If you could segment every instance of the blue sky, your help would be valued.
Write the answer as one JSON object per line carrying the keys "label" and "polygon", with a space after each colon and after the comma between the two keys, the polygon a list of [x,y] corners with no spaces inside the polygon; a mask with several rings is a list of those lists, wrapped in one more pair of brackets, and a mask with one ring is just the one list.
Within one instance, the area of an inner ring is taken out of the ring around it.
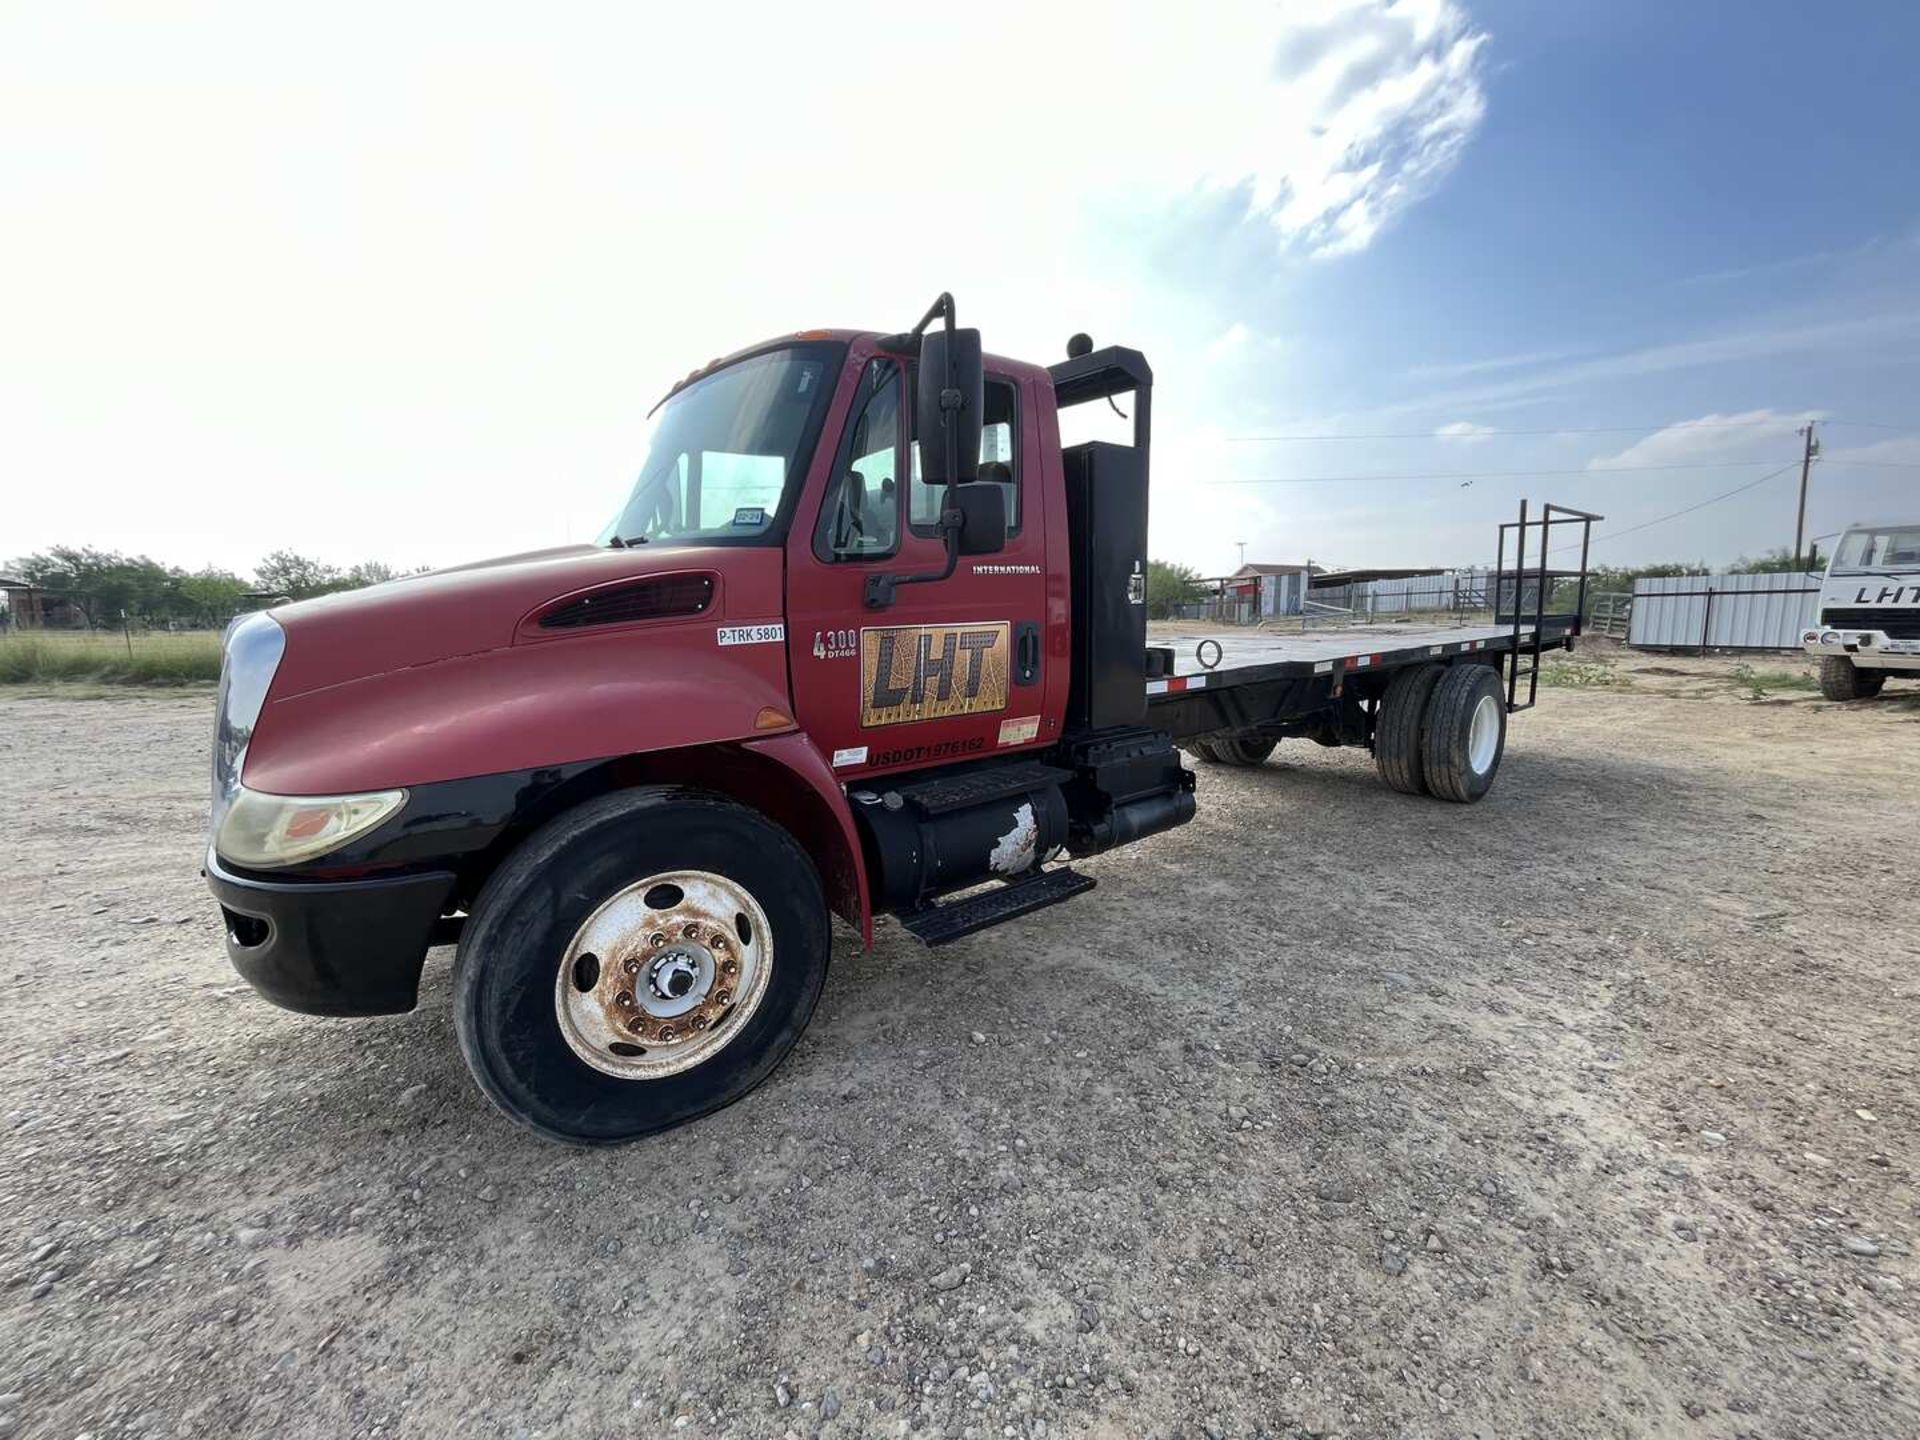
{"label": "blue sky", "polygon": [[[1350,512],[1378,509],[1392,559],[1453,561],[1477,543],[1465,512],[1504,510],[1523,492],[1605,512],[1619,531],[1727,490],[1772,468],[1735,462],[1795,459],[1804,414],[1831,415],[1813,485],[1809,530],[1819,534],[1860,516],[1920,509],[1920,446],[1857,420],[1920,428],[1920,117],[1909,61],[1920,35],[1920,6],[1831,7],[1812,18],[1802,6],[1476,4],[1464,12],[1487,39],[1477,59],[1485,114],[1446,177],[1360,253],[1273,266],[1263,284],[1235,275],[1251,332],[1272,337],[1281,385],[1248,376],[1231,409],[1260,421],[1219,420],[1228,433],[1399,433],[1462,423],[1511,430],[1661,425],[1736,416],[1741,427],[1673,435],[1626,456],[1635,434],[1232,446],[1233,476],[1579,469],[1614,456],[1620,465],[1698,462],[1702,468],[1500,481],[1249,487],[1288,510],[1289,530],[1338,533],[1337,558],[1375,557]],[[1722,560],[1791,542],[1797,471],[1696,513],[1601,545],[1595,555],[1616,563],[1671,558]],[[1388,514],[1400,505],[1417,507],[1412,525]]]}
{"label": "blue sky", "polygon": [[[0,19],[0,448],[0,560],[66,541],[241,568],[285,545],[337,562],[443,563],[594,535],[626,490],[651,402],[687,369],[757,338],[824,323],[895,329],[948,288],[994,351],[1047,362],[1074,330],[1146,350],[1159,375],[1153,549],[1213,574],[1247,558],[1355,565],[1482,562],[1522,493],[1605,512],[1596,559],[1730,559],[1792,540],[1793,475],[1665,522],[1661,518],[1793,462],[1806,418],[1823,421],[1809,530],[1920,507],[1920,88],[1911,83],[1920,5],[1489,4],[1489,0],[1224,0],[1205,6],[977,3],[957,30],[934,8],[873,4],[686,7],[343,4],[319,10],[183,2],[10,7]],[[892,104],[903,87],[945,79],[972,105]],[[1412,439],[1250,441],[1244,437],[1405,434]],[[1439,473],[1480,478],[1313,480]]]}

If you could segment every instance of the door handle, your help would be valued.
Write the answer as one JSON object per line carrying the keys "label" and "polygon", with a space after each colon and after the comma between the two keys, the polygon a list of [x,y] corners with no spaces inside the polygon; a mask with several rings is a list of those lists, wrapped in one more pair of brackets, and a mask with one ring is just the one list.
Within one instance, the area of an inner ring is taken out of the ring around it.
{"label": "door handle", "polygon": [[1024,621],[1018,623],[1015,653],[1015,683],[1024,686],[1035,684],[1039,677],[1041,658],[1039,626],[1036,622]]}

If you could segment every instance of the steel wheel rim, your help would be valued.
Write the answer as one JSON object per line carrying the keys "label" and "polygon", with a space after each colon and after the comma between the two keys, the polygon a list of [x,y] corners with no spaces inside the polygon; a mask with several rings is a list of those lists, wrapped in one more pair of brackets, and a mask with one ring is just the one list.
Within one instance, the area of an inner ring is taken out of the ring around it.
{"label": "steel wheel rim", "polygon": [[1493,763],[1500,736],[1500,704],[1497,696],[1485,695],[1480,698],[1473,711],[1468,742],[1469,763],[1474,773],[1483,775],[1489,771]]}
{"label": "steel wheel rim", "polygon": [[559,962],[555,982],[555,1008],[561,1034],[575,1057],[602,1073],[638,1082],[679,1075],[715,1057],[744,1029],[766,994],[773,966],[773,938],[764,911],[743,884],[710,871],[672,871],[649,876],[623,888],[598,907],[578,929]]}

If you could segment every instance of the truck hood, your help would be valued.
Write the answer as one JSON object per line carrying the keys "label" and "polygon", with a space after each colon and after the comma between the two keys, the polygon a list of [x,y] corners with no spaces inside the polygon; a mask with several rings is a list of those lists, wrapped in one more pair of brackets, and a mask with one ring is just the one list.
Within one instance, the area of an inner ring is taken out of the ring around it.
{"label": "truck hood", "polygon": [[275,608],[272,613],[288,634],[285,655],[272,689],[276,700],[352,681],[510,646],[529,615],[561,598],[603,585],[657,573],[717,567],[725,547],[639,547],[619,550],[584,544],[522,553],[449,568]]}

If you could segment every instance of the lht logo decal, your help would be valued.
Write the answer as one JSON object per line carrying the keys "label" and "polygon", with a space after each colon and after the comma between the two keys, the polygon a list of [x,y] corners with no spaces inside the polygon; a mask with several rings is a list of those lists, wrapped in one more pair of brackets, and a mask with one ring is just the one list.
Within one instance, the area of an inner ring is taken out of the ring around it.
{"label": "lht logo decal", "polygon": [[1008,704],[1009,662],[1009,622],[979,624],[888,627],[861,630],[862,727],[876,727],[1003,710]]}

